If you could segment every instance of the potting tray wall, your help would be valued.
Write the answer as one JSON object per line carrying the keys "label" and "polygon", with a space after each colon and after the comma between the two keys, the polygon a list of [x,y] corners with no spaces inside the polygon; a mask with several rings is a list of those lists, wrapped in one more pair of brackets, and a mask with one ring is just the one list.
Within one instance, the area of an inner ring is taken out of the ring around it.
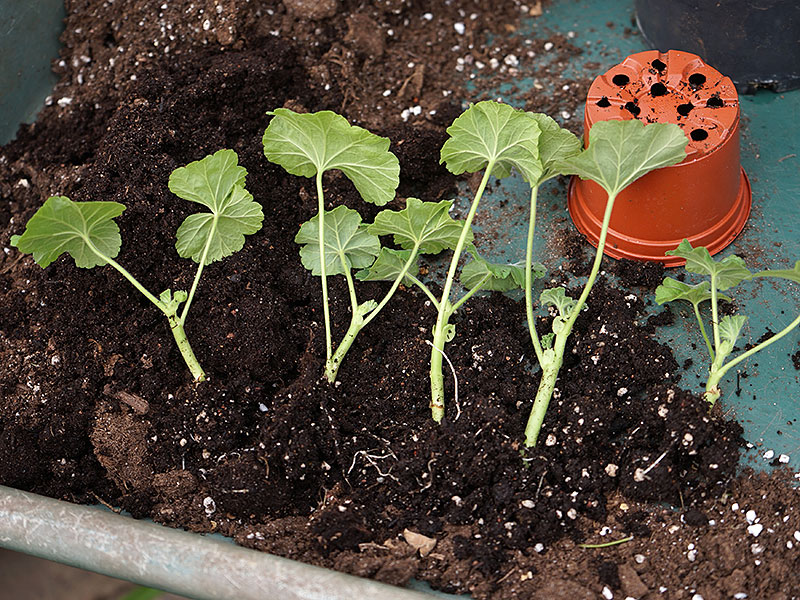
{"label": "potting tray wall", "polygon": [[[742,116],[741,161],[752,182],[753,211],[743,232],[721,256],[735,253],[744,257],[752,269],[789,268],[800,255],[800,211],[796,210],[800,192],[800,90],[779,94],[766,92],[740,97]],[[770,463],[762,458],[767,449],[789,456],[791,468],[800,460],[800,435],[797,424],[800,413],[800,372],[793,366],[791,355],[800,351],[797,335],[790,335],[741,365],[739,377],[733,372],[723,381],[722,410],[734,413],[745,429],[745,437],[753,446],[747,453],[756,468],[768,468]],[[29,9],[13,2],[0,2],[3,60],[0,86],[1,142],[9,141],[19,122],[32,119],[53,82],[48,60],[56,54],[63,8],[54,0]],[[628,54],[649,49],[641,35],[633,29],[633,1],[611,2],[587,0],[552,3],[541,16],[522,21],[532,38],[545,39],[558,33],[572,39],[575,31],[581,34],[570,41],[585,50],[566,65],[550,65],[569,79],[596,75],[622,60]],[[501,181],[484,199],[475,226],[481,247],[489,257],[513,262],[523,258],[527,223],[528,186],[517,176]],[[800,286],[789,283],[774,284],[767,281],[742,285],[735,298],[742,314],[749,315],[740,347],[759,338],[767,328],[778,332],[800,309]],[[691,358],[694,362],[683,374],[680,386],[701,391],[706,374],[702,343],[689,307],[661,307],[654,303],[652,291],[631,289],[650,306],[652,313],[673,309],[678,317],[673,325],[659,328],[659,336],[673,347],[679,364]],[[549,182],[540,192],[535,255],[550,271],[558,270],[564,261],[557,250],[557,240],[571,224],[566,218],[566,191],[564,182]],[[533,86],[533,73],[553,60],[545,51],[531,57],[521,57],[517,85],[498,88],[493,95],[516,106],[525,106],[521,96]],[[552,116],[575,129],[584,120],[581,112]],[[20,41],[35,38],[37,54],[26,53]],[[466,212],[466,193],[456,208]],[[596,70],[587,69],[586,63],[600,64]],[[676,276],[681,270],[672,268],[666,274]],[[587,244],[584,250],[588,258],[591,251]],[[545,87],[540,94],[553,93]],[[522,326],[519,335],[528,335]]]}

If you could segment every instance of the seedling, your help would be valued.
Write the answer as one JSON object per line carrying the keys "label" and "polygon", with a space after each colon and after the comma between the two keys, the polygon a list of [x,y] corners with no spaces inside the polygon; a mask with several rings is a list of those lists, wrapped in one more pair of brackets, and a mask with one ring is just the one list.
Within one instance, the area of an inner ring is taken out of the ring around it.
{"label": "seedling", "polygon": [[439,423],[444,415],[444,393],[442,369],[445,344],[455,336],[455,327],[448,322],[454,311],[479,289],[508,289],[510,283],[522,287],[525,276],[525,270],[517,265],[493,265],[475,255],[475,260],[466,266],[462,278],[470,291],[453,305],[450,300],[452,289],[462,252],[467,248],[473,220],[489,179],[493,175],[499,179],[510,175],[512,167],[516,168],[528,182],[538,181],[542,171],[538,146],[540,131],[537,122],[526,114],[507,105],[489,101],[483,101],[471,106],[453,122],[447,131],[450,136],[442,148],[440,161],[454,174],[484,171],[482,179],[473,199],[449,267],[441,298],[437,304],[438,316],[433,332],[431,363],[431,408],[433,419]]}
{"label": "seedling", "polygon": [[[636,120],[597,122],[590,131],[588,147],[578,154],[555,161],[555,170],[565,174],[574,174],[597,183],[606,191],[608,197],[595,256],[590,274],[579,298],[575,300],[566,295],[562,287],[544,290],[540,298],[541,304],[555,307],[556,314],[552,324],[552,333],[542,337],[540,363],[542,370],[542,377],[526,428],[526,447],[535,446],[563,361],[567,340],[593,286],[600,268],[614,202],[619,193],[635,180],[654,169],[678,163],[685,157],[685,147],[688,141],[680,128],[675,124],[657,123],[648,125]],[[535,337],[535,328],[531,335]]]}
{"label": "seedling", "polygon": [[23,252],[33,254],[35,262],[45,268],[65,252],[74,258],[76,266],[83,268],[110,265],[119,272],[166,316],[177,345],[195,380],[203,381],[206,377],[187,339],[184,328],[189,308],[195,295],[204,266],[234,253],[243,248],[245,236],[259,231],[263,218],[262,210],[245,188],[246,169],[238,165],[238,157],[233,150],[220,150],[214,154],[173,171],[169,180],[169,189],[179,197],[206,206],[212,212],[192,214],[178,227],[176,248],[180,257],[189,258],[199,264],[190,292],[166,289],[157,298],[114,260],[122,247],[119,229],[113,219],[121,215],[126,208],[122,203],[101,201],[75,202],[64,196],[51,196],[29,221],[23,234],[12,237],[11,243]]}
{"label": "seedling", "polygon": [[[329,382],[334,383],[342,357],[352,343],[352,337],[339,355],[334,358],[327,281],[330,267],[347,276],[353,308],[349,333],[360,328],[357,323],[376,306],[372,301],[362,305],[356,304],[351,272],[351,267],[367,267],[379,252],[380,246],[376,238],[363,231],[358,213],[339,210],[334,228],[327,226],[323,185],[323,175],[326,171],[338,169],[350,179],[364,200],[381,206],[392,200],[399,182],[399,161],[389,150],[390,141],[357,126],[350,125],[345,118],[330,111],[304,114],[298,114],[288,109],[280,108],[267,114],[274,115],[262,138],[264,153],[268,160],[281,166],[292,175],[315,178],[318,204],[318,214],[302,228],[296,239],[299,244],[306,244],[304,265],[321,278],[323,309],[326,337],[326,358],[325,375]],[[337,235],[336,227],[342,225],[344,233],[356,239],[338,240],[330,246],[326,239]],[[320,260],[320,248],[324,248],[325,260]],[[311,257],[316,251],[317,265]]]}
{"label": "seedling", "polygon": [[[779,332],[725,363],[732,352],[747,317],[743,315],[724,316],[719,320],[719,300],[731,301],[729,297],[720,292],[735,288],[741,282],[757,277],[770,277],[788,279],[800,284],[800,261],[796,262],[793,270],[766,270],[752,273],[740,257],[733,254],[716,262],[705,247],[693,248],[685,238],[675,250],[667,252],[667,255],[685,258],[687,271],[708,276],[710,280],[692,286],[668,277],[656,290],[656,301],[660,304],[680,300],[686,301],[691,304],[710,358],[709,376],[705,388],[704,398],[712,407],[722,394],[719,384],[729,370],[756,353],[782,338],[800,325],[800,316]],[[711,304],[711,319],[713,343],[709,337],[700,310],[700,305],[708,300]]]}
{"label": "seedling", "polygon": [[545,182],[561,174],[560,161],[579,153],[581,149],[581,142],[574,134],[562,128],[549,116],[539,113],[526,113],[539,125],[538,151],[542,169],[538,178],[531,182],[530,213],[526,251],[524,288],[525,292],[526,312],[529,331],[535,354],[540,365],[545,364],[544,350],[535,327],[532,284],[536,274],[545,272],[540,264],[532,262],[533,252],[538,189]]}

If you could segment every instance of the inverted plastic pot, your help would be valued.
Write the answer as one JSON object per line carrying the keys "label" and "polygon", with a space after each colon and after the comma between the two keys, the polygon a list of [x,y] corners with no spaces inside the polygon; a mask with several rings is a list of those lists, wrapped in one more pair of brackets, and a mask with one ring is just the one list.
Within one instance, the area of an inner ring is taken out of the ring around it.
{"label": "inverted plastic pot", "polygon": [[247,549],[218,540],[118,515],[96,507],[80,506],[0,486],[0,547],[6,548],[201,600],[279,600],[350,600],[364,598],[379,598],[383,600],[430,600],[431,595],[403,589]]}
{"label": "inverted plastic pot", "polygon": [[800,45],[797,40],[800,29],[800,4],[795,0],[727,0],[720,2],[705,0],[635,0],[638,27],[653,47],[678,48],[699,54],[729,76],[743,93],[752,93],[761,87],[781,92],[800,87]]}
{"label": "inverted plastic pot", "polygon": [[[656,170],[640,178],[618,195],[611,218],[605,253],[614,258],[661,262],[668,266],[683,264],[683,260],[665,256],[666,251],[674,249],[686,237],[694,246],[705,245],[713,255],[728,246],[743,229],[751,209],[751,192],[749,182],[740,164],[739,137],[739,98],[732,82],[694,54],[672,50],[668,52],[648,51],[632,55],[593,81],[587,97],[584,124],[586,141],[593,124],[605,120],[639,119],[645,122],[675,123],[683,129],[689,139],[686,159],[679,164]],[[593,182],[573,178],[569,186],[568,203],[570,214],[576,226],[595,246],[598,242],[607,196],[602,188]]]}

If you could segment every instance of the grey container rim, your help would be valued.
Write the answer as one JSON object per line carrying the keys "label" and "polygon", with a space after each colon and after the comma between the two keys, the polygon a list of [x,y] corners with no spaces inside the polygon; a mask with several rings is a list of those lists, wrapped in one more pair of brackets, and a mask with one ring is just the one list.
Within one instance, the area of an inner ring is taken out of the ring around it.
{"label": "grey container rim", "polygon": [[297,600],[351,600],[359,598],[380,598],[384,600],[421,600],[433,598],[428,594],[404,589],[253,550],[215,539],[124,516],[97,507],[76,505],[0,485],[0,547],[25,553],[200,600],[249,600],[264,599]]}

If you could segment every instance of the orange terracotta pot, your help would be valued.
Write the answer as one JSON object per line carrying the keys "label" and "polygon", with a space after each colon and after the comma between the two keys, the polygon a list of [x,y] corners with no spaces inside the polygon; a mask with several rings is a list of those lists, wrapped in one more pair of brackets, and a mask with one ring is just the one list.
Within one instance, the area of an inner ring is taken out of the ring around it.
{"label": "orange terracotta pot", "polygon": [[[632,55],[593,81],[588,94],[584,119],[585,141],[594,122],[613,119],[622,120],[636,118],[646,123],[665,122],[679,124],[689,139],[686,159],[679,164],[656,170],[640,178],[618,195],[611,218],[605,253],[611,257],[661,262],[668,266],[682,265],[684,260],[665,256],[665,251],[674,249],[685,237],[695,246],[705,246],[713,254],[722,250],[741,232],[750,213],[751,193],[749,182],[740,164],[739,141],[739,105],[737,92],[732,81],[690,53],[672,50],[666,53],[647,51]],[[574,177],[569,185],[568,202],[570,214],[577,227],[593,244],[597,245],[607,198],[605,191],[595,183]]]}

